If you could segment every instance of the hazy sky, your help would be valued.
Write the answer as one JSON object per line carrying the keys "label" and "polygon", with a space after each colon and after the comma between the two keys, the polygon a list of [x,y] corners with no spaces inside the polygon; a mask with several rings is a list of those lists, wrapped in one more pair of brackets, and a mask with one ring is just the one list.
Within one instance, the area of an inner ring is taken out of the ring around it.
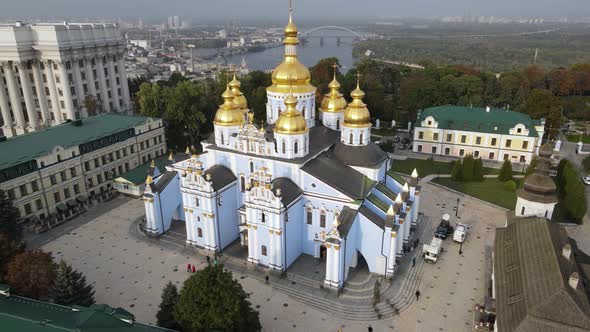
{"label": "hazy sky", "polygon": [[[76,17],[136,17],[157,18],[172,15],[207,20],[233,20],[248,21],[260,19],[276,21],[282,21],[287,13],[288,0],[0,0],[0,15],[24,18],[43,16]],[[426,17],[469,14],[474,15],[521,16],[590,16],[590,0],[294,0],[295,13],[300,21],[328,18],[333,20],[354,18],[363,19],[372,19],[398,17]]]}

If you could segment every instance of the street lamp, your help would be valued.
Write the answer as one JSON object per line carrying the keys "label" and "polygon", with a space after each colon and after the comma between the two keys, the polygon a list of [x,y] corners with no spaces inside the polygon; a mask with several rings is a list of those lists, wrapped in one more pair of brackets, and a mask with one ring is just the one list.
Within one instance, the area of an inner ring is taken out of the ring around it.
{"label": "street lamp", "polygon": [[459,255],[462,255],[463,254],[462,249],[462,245],[464,241],[465,234],[461,234],[461,239],[459,251]]}
{"label": "street lamp", "polygon": [[456,217],[458,217],[458,213],[459,207],[460,198],[457,198],[456,214]]}

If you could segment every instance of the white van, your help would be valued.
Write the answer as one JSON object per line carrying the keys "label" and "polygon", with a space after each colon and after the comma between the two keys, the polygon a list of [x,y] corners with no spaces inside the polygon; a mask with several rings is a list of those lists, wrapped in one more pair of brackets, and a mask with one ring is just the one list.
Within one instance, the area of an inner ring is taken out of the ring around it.
{"label": "white van", "polygon": [[442,249],[442,239],[434,237],[429,245],[424,243],[423,248],[423,252],[424,258],[426,261],[430,261],[434,263],[436,263]]}
{"label": "white van", "polygon": [[453,236],[453,240],[460,243],[465,241],[465,239],[467,236],[468,229],[469,229],[467,225],[459,223],[456,227]]}

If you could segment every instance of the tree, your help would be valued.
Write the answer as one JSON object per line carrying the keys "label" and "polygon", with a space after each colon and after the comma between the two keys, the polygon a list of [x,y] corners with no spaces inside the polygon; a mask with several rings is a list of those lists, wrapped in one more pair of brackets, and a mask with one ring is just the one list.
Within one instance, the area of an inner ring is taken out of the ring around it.
{"label": "tree", "polygon": [[474,160],[473,171],[473,180],[476,181],[482,181],[484,177],[483,176],[483,162],[481,158],[478,158]]}
{"label": "tree", "polygon": [[567,96],[571,94],[575,87],[575,81],[574,77],[571,72],[564,68],[558,68],[551,70],[547,76],[548,85],[550,90],[554,94],[558,96]]}
{"label": "tree", "polygon": [[562,104],[561,100],[552,94],[551,91],[544,89],[534,89],[526,100],[523,111],[535,119],[546,118],[545,129],[552,138],[557,130],[548,130],[551,129],[555,129],[560,128],[562,119]]}
{"label": "tree", "polygon": [[537,157],[533,157],[533,158],[527,168],[526,167],[525,177],[528,177],[529,175],[533,174],[539,162],[538,158]]}
{"label": "tree", "polygon": [[173,88],[166,89],[166,108],[165,117],[169,122],[178,126],[182,126],[184,130],[184,134],[188,137],[189,144],[196,146],[199,140],[201,125],[205,123],[206,119],[204,110],[211,106],[206,93],[203,93],[203,87],[199,84],[188,81],[181,81]]}
{"label": "tree", "polygon": [[140,113],[145,116],[162,118],[163,114],[165,108],[164,91],[160,85],[156,84],[146,83],[142,83],[137,94],[139,101],[139,105]]}
{"label": "tree", "polygon": [[8,263],[19,253],[22,252],[23,248],[22,242],[21,244],[8,238],[8,236],[4,234],[0,233],[0,282],[3,282],[8,267]]}
{"label": "tree", "polygon": [[9,264],[5,280],[12,288],[17,295],[42,300],[46,300],[49,289],[54,283],[56,266],[50,253],[44,252],[38,249],[31,251],[27,251],[16,255]]}
{"label": "tree", "polygon": [[175,304],[177,303],[179,296],[177,288],[172,282],[168,282],[168,283],[163,290],[160,303],[159,310],[156,315],[157,321],[158,326],[170,329],[176,330],[180,327],[174,318],[173,313]]}
{"label": "tree", "polygon": [[10,240],[20,242],[22,238],[22,227],[17,222],[19,217],[19,213],[18,209],[14,206],[11,198],[7,195],[5,191],[0,190],[0,233],[5,234]]}
{"label": "tree", "polygon": [[462,164],[461,160],[458,160],[453,163],[453,167],[451,172],[451,176],[452,180],[456,181],[460,181],[463,179],[462,174]]}
{"label": "tree", "polygon": [[501,168],[500,171],[498,178],[500,181],[505,182],[511,180],[512,180],[513,176],[512,169],[512,164],[509,159],[506,159],[503,163]]}
{"label": "tree", "polygon": [[469,154],[463,158],[462,173],[462,180],[466,182],[470,182],[473,181],[474,177],[474,160],[473,155]]}
{"label": "tree", "polygon": [[258,312],[252,309],[248,299],[249,295],[244,291],[238,281],[234,279],[231,272],[223,270],[222,264],[216,266],[210,265],[194,274],[185,281],[177,303],[174,308],[174,317],[183,329],[191,332],[216,330],[231,331],[261,331]]}
{"label": "tree", "polygon": [[97,114],[97,101],[96,97],[91,95],[87,95],[84,100],[84,106],[86,109],[89,116],[92,116]]}
{"label": "tree", "polygon": [[588,156],[583,159],[582,163],[584,170],[584,171],[589,172],[590,170],[590,156]]}
{"label": "tree", "polygon": [[577,221],[581,220],[586,213],[587,207],[585,195],[585,190],[584,186],[579,178],[577,172],[569,161],[563,171],[561,187],[562,185],[563,195],[562,201],[569,217]]}
{"label": "tree", "polygon": [[94,288],[86,283],[86,278],[79,272],[75,270],[63,260],[58,265],[54,282],[52,286],[49,290],[49,298],[55,303],[68,306],[76,305],[85,306],[87,307],[95,303],[94,296]]}

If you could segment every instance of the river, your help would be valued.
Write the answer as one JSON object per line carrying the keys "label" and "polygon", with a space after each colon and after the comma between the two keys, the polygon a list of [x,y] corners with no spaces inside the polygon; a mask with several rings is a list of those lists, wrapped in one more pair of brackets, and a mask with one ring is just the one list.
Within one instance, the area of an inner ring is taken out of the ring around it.
{"label": "river", "polygon": [[[348,32],[340,31],[328,30],[326,31],[318,31],[313,34],[313,37],[307,38],[307,43],[298,45],[298,56],[301,62],[308,67],[315,65],[319,60],[329,57],[337,57],[341,66],[341,71],[347,71],[353,67],[354,61],[352,54],[354,40]],[[243,57],[250,71],[251,70],[271,70],[279,64],[282,60],[284,49],[282,46],[268,49],[257,52],[253,52],[226,57],[227,63],[239,65]],[[339,45],[336,36],[341,36]],[[325,36],[322,41],[319,36]]]}

